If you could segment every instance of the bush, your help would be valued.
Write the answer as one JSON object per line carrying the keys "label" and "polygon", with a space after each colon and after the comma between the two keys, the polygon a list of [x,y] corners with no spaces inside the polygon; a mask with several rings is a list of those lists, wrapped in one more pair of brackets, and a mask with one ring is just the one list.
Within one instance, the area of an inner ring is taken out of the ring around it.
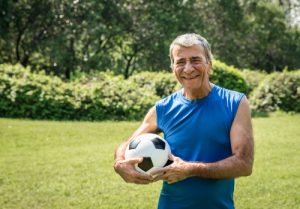
{"label": "bush", "polygon": [[[161,98],[171,94],[181,87],[172,73],[142,72],[134,75],[127,80],[120,76],[115,76],[111,73],[99,73],[78,78],[68,83],[55,76],[47,76],[44,72],[34,73],[28,68],[24,68],[20,65],[8,65],[2,64],[0,67],[0,116],[5,117],[21,117],[39,119],[72,120],[106,120],[141,119],[155,102]],[[215,60],[214,65],[214,72],[211,79],[215,84],[231,89],[246,93],[249,88],[237,69],[228,66]]]}
{"label": "bush", "polygon": [[52,77],[46,76],[43,72],[37,73],[31,73],[29,68],[23,68],[19,65],[9,66],[11,65],[0,65],[0,116],[35,118],[41,119],[45,118],[50,119],[72,119],[73,110],[76,106],[72,98],[73,89],[59,78],[54,76]]}
{"label": "bush", "polygon": [[259,85],[257,89],[255,89],[251,98],[250,97],[251,105],[252,109],[256,111],[264,111],[268,112],[277,110],[288,111],[300,112],[300,70],[292,72],[273,73],[267,76],[265,80]]}
{"label": "bush", "polygon": [[147,90],[147,91],[151,91],[155,94],[161,98],[165,97],[171,94],[180,88],[180,86],[177,81],[174,75],[175,74],[170,73],[160,72],[141,72],[130,77],[129,80],[136,84],[140,87]]}
{"label": "bush", "polygon": [[95,84],[92,88],[92,97],[90,101],[84,100],[85,108],[83,109],[88,115],[88,119],[98,120],[107,119],[111,120],[118,119],[141,119],[155,103],[159,98],[151,92],[140,88],[135,84],[128,81],[120,80],[120,82],[115,82],[107,81],[104,83]]}
{"label": "bush", "polygon": [[255,88],[257,88],[261,82],[265,79],[268,74],[265,72],[263,71],[244,69],[241,72],[242,77],[243,77],[247,84],[249,89],[250,94],[251,96],[251,94]]}
{"label": "bush", "polygon": [[225,88],[237,91],[242,92],[248,95],[250,91],[250,89],[247,84],[245,80],[243,79],[242,75],[239,71],[239,70],[231,66],[229,66],[217,60],[213,60],[213,72],[211,76],[210,75],[210,80],[214,83]]}
{"label": "bush", "polygon": [[42,73],[32,73],[29,68],[24,68],[19,65],[0,65],[0,116],[9,117],[22,117],[38,119],[67,119],[94,120],[113,119],[139,119],[144,116],[151,106],[153,106],[158,97],[151,92],[139,89],[137,85],[118,77],[104,79],[93,83],[89,82],[84,85],[79,82],[64,83],[60,78],[54,76],[50,77]]}

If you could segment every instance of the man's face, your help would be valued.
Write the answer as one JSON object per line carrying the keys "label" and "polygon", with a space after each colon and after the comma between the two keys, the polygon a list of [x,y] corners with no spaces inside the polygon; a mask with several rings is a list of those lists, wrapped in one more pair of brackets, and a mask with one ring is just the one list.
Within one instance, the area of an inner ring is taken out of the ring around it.
{"label": "man's face", "polygon": [[204,50],[200,45],[194,45],[190,47],[186,47],[178,45],[175,45],[172,52],[174,61],[173,70],[177,79],[185,89],[200,89],[205,82],[209,82],[209,74],[211,70],[211,62],[207,61]]}

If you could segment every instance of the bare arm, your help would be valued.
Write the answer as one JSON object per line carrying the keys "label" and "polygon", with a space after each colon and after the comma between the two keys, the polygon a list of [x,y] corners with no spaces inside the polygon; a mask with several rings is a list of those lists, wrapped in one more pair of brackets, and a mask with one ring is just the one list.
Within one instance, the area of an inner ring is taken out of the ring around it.
{"label": "bare arm", "polygon": [[214,178],[218,179],[223,178],[229,178],[249,175],[252,173],[253,157],[253,138],[251,121],[250,110],[248,102],[245,97],[243,98],[238,109],[238,111],[233,123],[230,133],[231,142],[232,150],[232,156],[220,161],[213,163],[206,163],[192,164],[190,172],[190,175],[195,176],[199,176],[209,178]]}
{"label": "bare arm", "polygon": [[253,135],[252,130],[250,109],[249,107],[248,100],[244,96],[240,104],[235,118],[231,128],[230,135],[232,150],[232,156],[222,160],[212,163],[190,162],[186,162],[178,158],[173,156],[174,163],[167,167],[160,170],[160,174],[164,171],[164,175],[159,177],[160,179],[164,179],[171,183],[184,179],[188,177],[195,176],[204,178],[217,179],[222,179],[231,178],[250,175],[252,171],[254,148]]}
{"label": "bare arm", "polygon": [[115,154],[115,161],[114,168],[117,173],[127,182],[129,183],[146,184],[152,182],[152,177],[138,172],[134,169],[134,164],[142,162],[142,159],[138,158],[137,159],[125,160],[125,151],[127,146],[132,139],[137,136],[144,133],[158,133],[159,129],[157,128],[156,119],[156,110],[154,105],[149,111],[146,115],[142,123],[136,131],[124,142],[116,149]]}

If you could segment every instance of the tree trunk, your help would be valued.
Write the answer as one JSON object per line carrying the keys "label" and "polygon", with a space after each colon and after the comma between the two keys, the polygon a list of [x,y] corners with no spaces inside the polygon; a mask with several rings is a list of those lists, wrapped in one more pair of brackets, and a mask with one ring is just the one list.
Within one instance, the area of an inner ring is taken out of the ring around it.
{"label": "tree trunk", "polygon": [[131,64],[132,61],[134,57],[134,55],[132,55],[128,58],[130,59],[126,59],[127,62],[126,67],[124,73],[124,78],[127,79],[129,78],[129,71]]}
{"label": "tree trunk", "polygon": [[20,54],[20,45],[22,33],[20,32],[19,32],[16,42],[16,48],[15,46],[16,54],[16,58],[17,62],[20,62],[21,61]]}
{"label": "tree trunk", "polygon": [[69,49],[69,53],[68,53],[69,55],[66,68],[65,73],[65,77],[68,81],[71,77],[71,73],[73,69],[72,69],[74,66],[75,57],[74,46],[74,38],[71,38],[70,41]]}
{"label": "tree trunk", "polygon": [[20,62],[25,68],[28,64],[29,59],[29,55],[24,55],[24,57]]}

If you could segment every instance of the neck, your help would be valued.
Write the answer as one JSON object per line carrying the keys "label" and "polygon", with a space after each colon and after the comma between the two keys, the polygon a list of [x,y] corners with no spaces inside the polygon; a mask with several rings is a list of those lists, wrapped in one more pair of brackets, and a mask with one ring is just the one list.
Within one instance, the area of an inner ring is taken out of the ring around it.
{"label": "neck", "polygon": [[200,99],[206,97],[210,92],[213,86],[214,85],[209,82],[208,83],[204,83],[201,87],[202,88],[196,89],[183,89],[182,94],[183,92],[183,96],[187,97],[186,98],[191,100],[196,99]]}

